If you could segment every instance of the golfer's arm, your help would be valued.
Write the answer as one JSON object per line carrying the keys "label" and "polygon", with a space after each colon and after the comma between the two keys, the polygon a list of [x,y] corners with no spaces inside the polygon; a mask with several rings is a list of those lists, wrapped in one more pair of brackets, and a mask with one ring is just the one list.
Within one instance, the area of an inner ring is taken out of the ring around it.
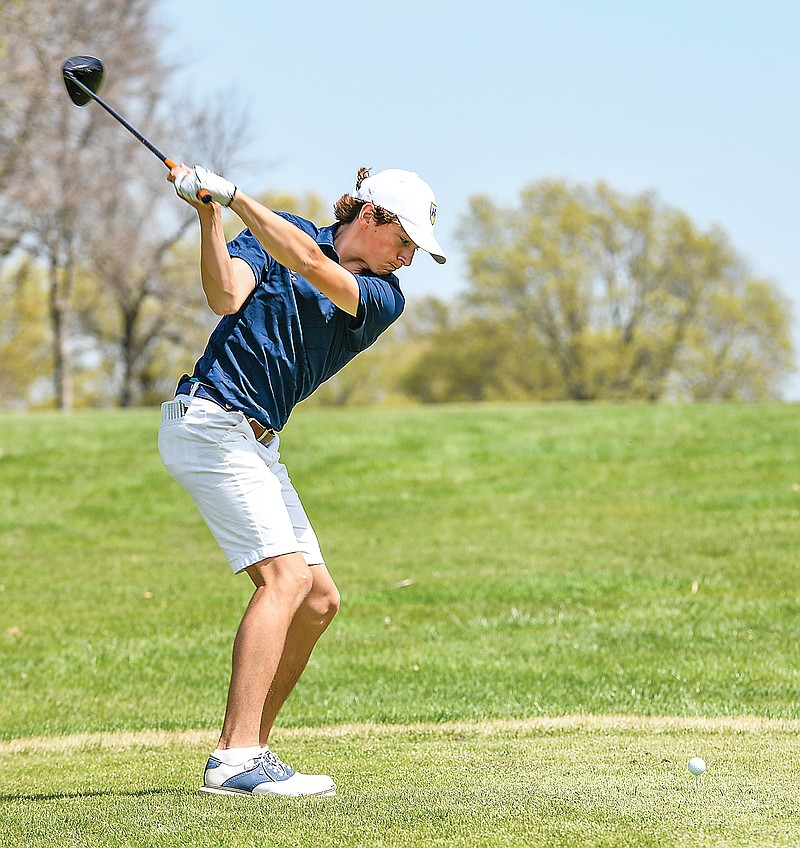
{"label": "golfer's arm", "polygon": [[215,204],[209,204],[198,211],[201,229],[201,277],[203,289],[210,308],[218,315],[234,314],[241,307],[255,286],[255,278],[251,268],[242,260],[234,262],[229,254],[223,229],[221,208]]}
{"label": "golfer's arm", "polygon": [[357,313],[360,297],[358,285],[353,274],[325,255],[314,240],[309,235],[242,192],[238,190],[229,207],[238,215],[269,254],[279,263],[294,271],[307,280],[338,307],[354,317]]}

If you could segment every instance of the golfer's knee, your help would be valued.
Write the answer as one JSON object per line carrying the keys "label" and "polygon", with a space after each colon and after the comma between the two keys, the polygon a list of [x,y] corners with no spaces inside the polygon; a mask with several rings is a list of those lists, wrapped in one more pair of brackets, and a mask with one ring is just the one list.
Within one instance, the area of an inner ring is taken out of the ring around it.
{"label": "golfer's knee", "polygon": [[299,604],[306,600],[313,588],[313,580],[308,568],[304,561],[298,565],[293,563],[293,567],[284,570],[280,573],[279,580],[284,592],[294,597]]}
{"label": "golfer's knee", "polygon": [[340,595],[338,589],[332,584],[321,589],[314,586],[307,596],[303,605],[306,616],[318,626],[327,627],[334,618],[340,607]]}
{"label": "golfer's knee", "polygon": [[307,598],[313,587],[313,578],[305,561],[300,555],[286,555],[265,560],[247,569],[250,576],[256,586],[256,592],[271,596],[276,594],[288,602],[299,605]]}
{"label": "golfer's knee", "polygon": [[341,601],[339,590],[334,587],[332,591],[327,595],[326,602],[326,610],[324,614],[326,619],[326,626],[333,619],[340,609]]}

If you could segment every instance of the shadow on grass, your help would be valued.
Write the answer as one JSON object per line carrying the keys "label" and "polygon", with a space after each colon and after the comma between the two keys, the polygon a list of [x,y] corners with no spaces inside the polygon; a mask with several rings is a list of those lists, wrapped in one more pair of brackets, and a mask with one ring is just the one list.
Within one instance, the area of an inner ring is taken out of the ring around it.
{"label": "shadow on grass", "polygon": [[124,791],[113,790],[97,791],[87,791],[36,793],[24,793],[14,794],[0,793],[0,803],[16,801],[36,801],[82,799],[96,797],[125,797],[129,798],[176,794],[183,794],[185,790],[175,789],[150,789],[146,790]]}

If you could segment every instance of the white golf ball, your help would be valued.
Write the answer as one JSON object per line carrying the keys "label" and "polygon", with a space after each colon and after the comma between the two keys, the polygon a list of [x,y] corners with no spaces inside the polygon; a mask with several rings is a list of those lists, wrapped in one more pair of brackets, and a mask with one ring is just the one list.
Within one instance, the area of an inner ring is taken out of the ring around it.
{"label": "white golf ball", "polygon": [[699,775],[703,774],[706,769],[706,764],[703,758],[695,757],[690,759],[688,763],[688,768],[691,773],[695,775]]}

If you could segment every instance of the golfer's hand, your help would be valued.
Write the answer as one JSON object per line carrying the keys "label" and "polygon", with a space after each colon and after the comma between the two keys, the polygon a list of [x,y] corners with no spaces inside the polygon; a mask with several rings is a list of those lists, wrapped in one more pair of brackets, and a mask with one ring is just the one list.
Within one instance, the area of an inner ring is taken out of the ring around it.
{"label": "golfer's hand", "polygon": [[194,206],[200,205],[199,193],[202,189],[210,194],[212,201],[224,206],[229,206],[236,192],[236,186],[231,182],[211,171],[199,166],[189,168],[184,165],[180,165],[170,171],[169,180],[174,183],[177,195]]}

